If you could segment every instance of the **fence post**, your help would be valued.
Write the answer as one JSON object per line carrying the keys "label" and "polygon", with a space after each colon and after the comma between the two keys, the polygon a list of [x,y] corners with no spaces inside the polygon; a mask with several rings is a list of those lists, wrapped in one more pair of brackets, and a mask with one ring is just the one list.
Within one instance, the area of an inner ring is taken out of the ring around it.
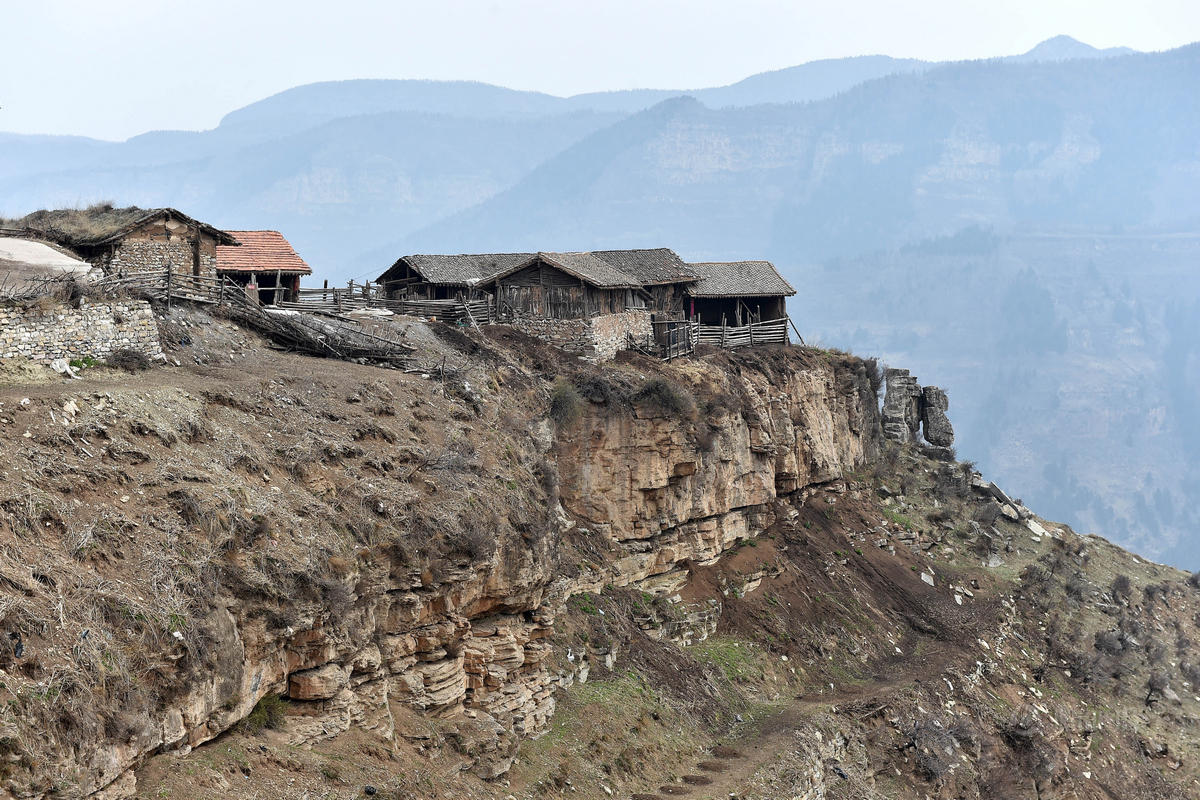
{"label": "fence post", "polygon": [[752,320],[749,325],[749,331],[750,343],[752,347],[754,344],[754,324],[755,324]]}
{"label": "fence post", "polygon": [[168,265],[165,278],[166,296],[166,306],[168,313],[171,309],[171,298],[172,288],[171,271]]}
{"label": "fence post", "polygon": [[726,316],[723,312],[722,317],[721,346],[726,348]]}

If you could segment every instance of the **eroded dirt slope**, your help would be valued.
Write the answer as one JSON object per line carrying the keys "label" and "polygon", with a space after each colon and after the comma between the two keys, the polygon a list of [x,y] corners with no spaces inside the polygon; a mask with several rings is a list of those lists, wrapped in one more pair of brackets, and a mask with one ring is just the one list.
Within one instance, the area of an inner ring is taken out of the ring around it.
{"label": "eroded dirt slope", "polygon": [[476,332],[411,325],[426,371],[412,374],[278,353],[229,323],[181,310],[162,322],[174,365],[132,375],[96,369],[75,383],[10,375],[0,387],[0,601],[4,788],[14,796],[359,798],[542,797],[1130,798],[1195,796],[1198,654],[1193,642],[1200,592],[1187,576],[1045,521],[1006,518],[970,469],[882,443],[868,364],[840,354],[804,349],[712,353],[666,365],[629,355],[599,370],[504,329]]}

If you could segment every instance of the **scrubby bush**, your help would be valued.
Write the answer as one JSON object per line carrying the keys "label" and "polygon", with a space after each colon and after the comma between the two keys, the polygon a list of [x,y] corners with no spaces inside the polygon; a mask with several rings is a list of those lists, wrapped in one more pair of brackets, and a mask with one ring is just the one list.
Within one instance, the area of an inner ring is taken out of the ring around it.
{"label": "scrubby bush", "polygon": [[1124,651],[1124,644],[1122,636],[1117,631],[1100,631],[1095,634],[1094,643],[1095,649],[1105,654],[1114,656],[1119,655]]}
{"label": "scrubby bush", "polygon": [[561,378],[555,381],[551,394],[550,401],[549,416],[560,426],[566,426],[578,420],[582,413],[582,399],[579,393],[571,383]]}
{"label": "scrubby bush", "polygon": [[1011,717],[1000,726],[1000,734],[1013,750],[1032,750],[1040,732],[1038,719],[1032,711],[1022,710]]}
{"label": "scrubby bush", "polygon": [[1163,671],[1159,670],[1152,673],[1149,677],[1146,684],[1147,692],[1145,699],[1145,705],[1149,706],[1157,699],[1162,696],[1166,689],[1169,688],[1169,676]]}
{"label": "scrubby bush", "polygon": [[635,393],[632,399],[637,404],[654,409],[667,416],[690,417],[694,415],[696,410],[695,400],[687,390],[666,378],[657,377],[649,380]]}
{"label": "scrubby bush", "polygon": [[576,383],[575,387],[581,397],[597,405],[615,406],[621,403],[625,398],[625,393],[619,385],[599,375],[592,375]]}
{"label": "scrubby bush", "polygon": [[938,781],[948,772],[954,762],[954,739],[945,727],[927,719],[914,724],[909,743],[915,752],[915,762],[919,771],[926,780]]}
{"label": "scrubby bush", "polygon": [[878,401],[882,398],[882,392],[884,380],[883,371],[876,357],[864,358],[862,362],[872,392]]}
{"label": "scrubby bush", "polygon": [[1152,605],[1160,594],[1164,599],[1167,595],[1167,586],[1158,584],[1152,583],[1143,587],[1143,594],[1146,603]]}
{"label": "scrubby bush", "polygon": [[1121,574],[1115,577],[1111,584],[1111,591],[1114,598],[1128,598],[1132,592],[1132,581],[1127,575]]}
{"label": "scrubby bush", "polygon": [[254,708],[241,722],[242,731],[252,735],[261,732],[264,728],[275,730],[282,727],[285,720],[287,703],[280,697],[275,695],[266,695],[258,701]]}
{"label": "scrubby bush", "polygon": [[108,366],[130,372],[144,371],[150,368],[151,364],[150,360],[144,353],[132,348],[120,348],[113,351],[106,360]]}

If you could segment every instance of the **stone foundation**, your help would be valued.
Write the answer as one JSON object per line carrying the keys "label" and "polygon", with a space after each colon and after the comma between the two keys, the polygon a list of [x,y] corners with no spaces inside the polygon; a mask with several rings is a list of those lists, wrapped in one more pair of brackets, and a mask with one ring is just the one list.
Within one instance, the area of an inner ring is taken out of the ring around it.
{"label": "stone foundation", "polygon": [[40,361],[90,357],[102,360],[116,350],[130,348],[153,358],[161,356],[162,352],[152,309],[147,301],[124,300],[119,302],[83,303],[79,308],[58,304],[47,307],[37,304],[26,306],[18,304],[0,306],[0,358],[22,357]]}
{"label": "stone foundation", "polygon": [[612,359],[619,351],[628,349],[629,336],[638,341],[644,341],[652,337],[652,328],[649,311],[636,310],[598,316],[588,319],[517,318],[512,323],[514,327],[532,336],[549,342],[568,352],[580,355],[590,361],[599,362]]}

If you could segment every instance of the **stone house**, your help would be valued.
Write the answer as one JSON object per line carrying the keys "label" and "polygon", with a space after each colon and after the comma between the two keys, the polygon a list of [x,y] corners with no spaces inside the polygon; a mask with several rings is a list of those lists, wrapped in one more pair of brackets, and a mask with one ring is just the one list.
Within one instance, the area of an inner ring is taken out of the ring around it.
{"label": "stone house", "polygon": [[750,261],[690,263],[686,265],[699,276],[699,280],[687,286],[689,301],[688,316],[699,320],[702,324],[740,326],[752,323],[787,318],[786,297],[795,295],[796,291],[782,276],[771,262],[763,260]]}
{"label": "stone house", "polygon": [[216,249],[216,271],[219,276],[226,277],[241,286],[256,286],[260,303],[271,304],[297,300],[301,277],[313,274],[312,270],[280,232],[268,230],[227,231],[236,241],[237,245],[218,245]]}
{"label": "stone house", "polygon": [[216,250],[219,245],[237,245],[237,241],[230,235],[212,226],[194,219],[173,208],[142,209],[137,207],[115,208],[109,205],[98,205],[83,209],[46,210],[35,212],[15,222],[27,235],[45,239],[69,248],[88,262],[110,274],[133,271],[170,269],[174,274],[216,277]]}

